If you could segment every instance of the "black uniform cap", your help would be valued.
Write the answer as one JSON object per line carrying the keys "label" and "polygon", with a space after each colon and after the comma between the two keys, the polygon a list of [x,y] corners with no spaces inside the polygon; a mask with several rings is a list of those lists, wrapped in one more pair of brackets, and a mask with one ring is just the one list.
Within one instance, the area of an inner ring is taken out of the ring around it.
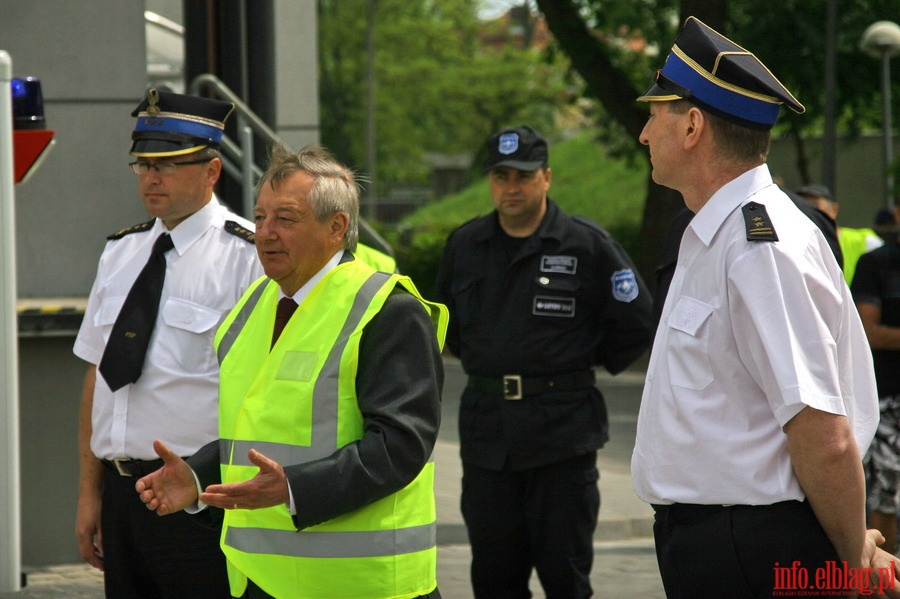
{"label": "black uniform cap", "polygon": [[202,97],[166,92],[150,89],[147,96],[131,114],[138,119],[132,136],[133,144],[129,154],[136,156],[153,157],[164,157],[181,155],[207,148],[218,149],[224,132],[224,122],[235,107],[232,103]]}
{"label": "black uniform cap", "polygon": [[781,105],[784,104],[799,114],[806,110],[756,56],[717,32],[694,17],[688,17],[671,50],[661,71],[657,72],[654,84],[637,100],[650,102],[686,99],[726,120],[753,129],[770,129],[776,122]]}
{"label": "black uniform cap", "polygon": [[492,134],[487,141],[488,156],[481,173],[486,173],[492,169],[501,166],[506,166],[523,171],[534,171],[548,163],[548,146],[546,140],[530,127],[523,126],[502,129]]}

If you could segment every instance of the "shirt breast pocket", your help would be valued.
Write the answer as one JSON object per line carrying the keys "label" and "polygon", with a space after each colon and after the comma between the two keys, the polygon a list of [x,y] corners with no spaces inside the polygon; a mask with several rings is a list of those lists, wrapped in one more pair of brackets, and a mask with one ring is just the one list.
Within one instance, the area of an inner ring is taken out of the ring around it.
{"label": "shirt breast pocket", "polygon": [[102,300],[94,316],[94,325],[103,329],[104,339],[108,339],[111,329],[117,318],[126,299],[125,295],[107,297]]}
{"label": "shirt breast pocket", "polygon": [[709,321],[715,310],[714,306],[687,296],[680,298],[667,318],[666,324],[669,328],[668,343],[666,354],[670,380],[673,385],[693,390],[702,390],[715,380],[709,356]]}
{"label": "shirt breast pocket", "polygon": [[162,362],[191,374],[200,374],[211,370],[217,366],[213,350],[213,340],[215,328],[222,316],[223,312],[182,299],[169,297],[162,309],[162,319],[166,326],[164,331],[157,331],[157,344],[160,351],[154,355]]}

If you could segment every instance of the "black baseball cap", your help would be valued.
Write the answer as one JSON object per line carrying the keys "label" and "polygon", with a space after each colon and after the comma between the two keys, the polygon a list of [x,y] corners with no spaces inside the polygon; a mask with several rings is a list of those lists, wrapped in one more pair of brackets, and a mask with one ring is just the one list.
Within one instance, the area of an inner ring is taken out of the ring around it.
{"label": "black baseball cap", "polygon": [[487,159],[481,173],[486,173],[496,167],[505,166],[524,171],[534,171],[548,163],[548,146],[546,140],[530,127],[524,126],[503,129],[492,134],[487,141]]}

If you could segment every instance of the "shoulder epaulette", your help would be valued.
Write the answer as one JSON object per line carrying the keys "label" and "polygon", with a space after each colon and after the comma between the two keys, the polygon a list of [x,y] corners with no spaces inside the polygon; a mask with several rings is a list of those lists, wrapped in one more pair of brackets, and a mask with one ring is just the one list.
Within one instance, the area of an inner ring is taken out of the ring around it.
{"label": "shoulder epaulette", "polygon": [[129,234],[148,231],[153,227],[156,219],[155,218],[146,222],[138,224],[128,228],[122,229],[114,233],[107,236],[107,240],[115,240],[120,239]]}
{"label": "shoulder epaulette", "polygon": [[742,212],[744,217],[746,229],[746,237],[748,241],[778,241],[778,237],[772,225],[764,205],[754,202],[750,202],[742,207]]}
{"label": "shoulder epaulette", "polygon": [[229,233],[245,240],[251,243],[254,243],[255,237],[255,232],[244,227],[235,221],[228,220],[225,224],[225,230]]}

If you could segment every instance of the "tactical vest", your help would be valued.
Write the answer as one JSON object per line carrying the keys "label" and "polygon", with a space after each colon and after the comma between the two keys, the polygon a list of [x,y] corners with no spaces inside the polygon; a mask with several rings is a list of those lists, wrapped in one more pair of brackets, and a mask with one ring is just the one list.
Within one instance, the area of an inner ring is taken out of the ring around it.
{"label": "tactical vest", "polygon": [[[338,448],[362,438],[364,422],[357,402],[355,380],[362,329],[378,313],[392,290],[399,284],[420,300],[431,315],[442,347],[448,319],[446,306],[424,301],[409,278],[375,271],[358,259],[333,268],[306,298],[269,352],[278,296],[278,284],[265,277],[253,284],[217,331],[215,346],[221,367],[219,411],[220,450],[222,481],[228,483],[250,480],[259,470],[248,461],[247,452],[252,447],[285,466],[328,457]],[[227,558],[232,595],[242,596],[249,578],[273,597],[346,599],[409,598],[429,593],[436,587],[436,520],[434,496],[434,465],[433,458],[407,487],[377,502],[298,532],[286,505],[256,510],[227,510],[220,543]],[[302,510],[302,497],[296,498]]]}

